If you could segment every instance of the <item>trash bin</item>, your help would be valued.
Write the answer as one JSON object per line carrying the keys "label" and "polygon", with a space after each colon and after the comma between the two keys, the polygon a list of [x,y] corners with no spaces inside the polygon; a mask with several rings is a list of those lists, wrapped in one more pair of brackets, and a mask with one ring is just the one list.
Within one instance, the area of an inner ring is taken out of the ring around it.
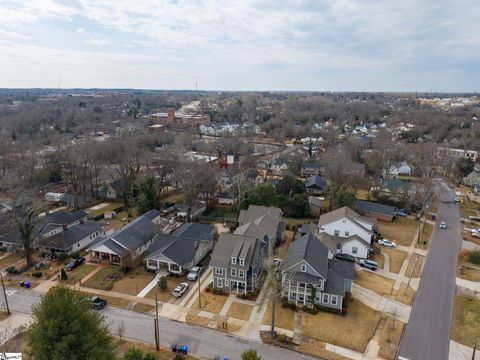
{"label": "trash bin", "polygon": [[436,220],[436,214],[432,214],[431,216],[432,220]]}
{"label": "trash bin", "polygon": [[183,345],[182,348],[182,354],[187,355],[188,353],[188,347],[185,345]]}
{"label": "trash bin", "polygon": [[30,287],[31,286],[29,281],[25,281],[24,284],[25,288],[29,289]]}

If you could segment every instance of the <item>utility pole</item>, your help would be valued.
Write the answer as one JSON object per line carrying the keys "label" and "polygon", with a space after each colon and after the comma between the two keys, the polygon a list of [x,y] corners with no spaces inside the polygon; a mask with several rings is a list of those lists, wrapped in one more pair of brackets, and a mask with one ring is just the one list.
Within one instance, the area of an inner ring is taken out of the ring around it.
{"label": "utility pole", "polygon": [[414,261],[414,265],[411,273],[410,274],[409,279],[406,286],[404,293],[404,295],[406,294],[409,287],[410,282],[416,268],[418,260],[418,255],[417,253]]}
{"label": "utility pole", "polygon": [[0,277],[3,291],[4,295],[5,301],[7,312],[7,314],[11,314],[10,313],[8,302],[7,296],[4,283],[3,276],[1,272],[0,273]]}
{"label": "utility pole", "polygon": [[158,351],[160,350],[159,335],[159,330],[158,311],[158,296],[159,295],[155,294],[156,316],[155,314],[155,334],[156,350]]}
{"label": "utility pole", "polygon": [[473,349],[472,360],[475,360],[476,347],[477,345],[476,340],[473,346]]}
{"label": "utility pole", "polygon": [[199,273],[198,282],[198,294],[199,304],[199,308],[200,310],[202,306],[201,303],[201,276]]}

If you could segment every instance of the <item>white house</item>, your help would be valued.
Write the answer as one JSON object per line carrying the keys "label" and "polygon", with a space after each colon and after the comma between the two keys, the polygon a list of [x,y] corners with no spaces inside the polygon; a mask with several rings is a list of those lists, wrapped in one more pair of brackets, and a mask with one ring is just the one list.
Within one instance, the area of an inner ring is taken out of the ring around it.
{"label": "white house", "polygon": [[271,165],[271,169],[274,174],[279,175],[280,175],[288,169],[288,166],[289,162],[287,159],[279,157],[274,160],[273,161]]}
{"label": "white house", "polygon": [[[389,170],[388,175],[392,177],[396,177],[400,175],[406,175],[410,176],[412,173],[412,169],[406,162],[402,162],[400,163],[396,163],[391,165]],[[385,173],[384,171],[384,175],[385,177]]]}
{"label": "white house", "polygon": [[367,258],[371,250],[371,244],[375,235],[375,223],[370,219],[361,216],[351,209],[346,206],[320,216],[318,226],[319,227],[320,239],[329,249],[332,257],[335,253],[348,254],[360,258]]}

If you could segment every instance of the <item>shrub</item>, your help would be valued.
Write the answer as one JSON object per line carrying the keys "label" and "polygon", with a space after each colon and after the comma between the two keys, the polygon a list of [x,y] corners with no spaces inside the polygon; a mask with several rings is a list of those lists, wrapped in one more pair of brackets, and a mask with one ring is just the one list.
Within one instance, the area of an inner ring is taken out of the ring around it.
{"label": "shrub", "polygon": [[258,355],[256,350],[252,349],[249,349],[242,353],[241,359],[244,360],[260,360],[261,358],[262,357]]}
{"label": "shrub", "polygon": [[32,275],[33,277],[40,278],[42,276],[42,272],[40,271],[35,271],[37,272],[33,272]]}
{"label": "shrub", "polygon": [[480,265],[480,251],[473,251],[469,253],[468,257],[468,261],[471,263],[475,264]]}
{"label": "shrub", "polygon": [[64,263],[68,257],[69,256],[65,253],[59,253],[57,258],[60,263]]}
{"label": "shrub", "polygon": [[290,309],[295,311],[297,307],[295,303],[291,302],[293,303],[289,303],[289,305]]}
{"label": "shrub", "polygon": [[278,334],[277,338],[279,342],[283,342],[282,343],[286,342],[287,336],[284,334]]}
{"label": "shrub", "polygon": [[159,360],[159,358],[156,354],[152,353],[149,353],[144,356],[143,360]]}
{"label": "shrub", "polygon": [[68,280],[68,277],[64,269],[62,267],[61,274],[61,280],[65,281]]}
{"label": "shrub", "polygon": [[309,308],[308,311],[310,314],[314,315],[318,314],[319,310],[315,307],[311,308]]}
{"label": "shrub", "polygon": [[158,285],[161,290],[166,290],[167,288],[168,287],[166,278],[163,276],[161,277],[160,277],[158,281]]}
{"label": "shrub", "polygon": [[123,357],[124,360],[143,360],[143,352],[142,350],[135,347],[130,347],[125,353]]}
{"label": "shrub", "polygon": [[289,303],[285,301],[286,302],[282,302],[282,308],[289,308],[290,306],[290,304]]}
{"label": "shrub", "polygon": [[5,270],[7,273],[12,274],[17,274],[18,272],[15,266],[11,266],[6,269]]}

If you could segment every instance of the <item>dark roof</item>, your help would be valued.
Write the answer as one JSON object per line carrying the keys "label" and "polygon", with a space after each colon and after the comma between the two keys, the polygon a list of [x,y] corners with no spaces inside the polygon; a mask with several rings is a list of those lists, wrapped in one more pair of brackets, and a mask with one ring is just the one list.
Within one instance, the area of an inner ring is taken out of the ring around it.
{"label": "dark roof", "polygon": [[302,162],[301,167],[301,168],[306,169],[304,168],[313,169],[320,169],[321,165],[317,162],[313,161],[309,161],[307,162]]}
{"label": "dark roof", "polygon": [[328,276],[327,280],[325,284],[325,292],[336,295],[345,296],[345,280],[354,280],[355,276],[355,266],[353,262],[344,261],[338,260],[328,260]]}
{"label": "dark roof", "polygon": [[46,226],[49,224],[63,225],[64,224],[70,224],[86,217],[87,217],[87,213],[81,210],[73,212],[69,212],[61,210],[53,213],[42,219],[40,223]]}
{"label": "dark roof", "polygon": [[145,259],[152,259],[165,257],[179,265],[183,266],[189,263],[194,259],[196,252],[196,246],[198,246],[198,240],[190,238],[181,237],[169,235],[157,235],[154,239],[153,243],[147,250],[148,255]]}
{"label": "dark roof", "polygon": [[22,242],[20,238],[20,232],[15,230],[11,230],[13,231],[10,231],[0,235],[0,242],[10,243],[20,245]]}
{"label": "dark roof", "polygon": [[388,190],[392,192],[396,191],[397,190],[403,190],[407,189],[410,184],[408,181],[406,181],[399,179],[390,179],[392,180],[388,180],[385,185]]}
{"label": "dark roof", "polygon": [[272,165],[278,165],[276,166],[284,165],[288,165],[289,162],[288,159],[280,157],[273,160]]}
{"label": "dark roof", "polygon": [[312,223],[306,223],[301,226],[299,232],[303,235],[309,233],[314,233],[318,231],[318,227],[316,224]]}
{"label": "dark roof", "polygon": [[327,278],[328,256],[329,249],[312,233],[309,233],[292,242],[288,249],[286,257],[282,265],[282,270],[286,271],[293,266],[304,260],[318,273],[325,279]]}
{"label": "dark roof", "polygon": [[60,249],[65,250],[74,245],[81,240],[101,229],[104,224],[93,221],[86,221],[86,222],[71,226],[68,229],[47,238],[43,238],[38,241],[39,245]]}
{"label": "dark roof", "polygon": [[150,220],[153,220],[159,216],[160,216],[160,212],[156,209],[153,209],[142,215],[144,216]]}
{"label": "dark roof", "polygon": [[213,238],[214,228],[213,226],[208,224],[190,223],[184,223],[179,227],[171,234],[174,236],[180,236],[200,240],[210,240]]}
{"label": "dark roof", "polygon": [[[213,250],[210,266],[214,267],[225,268],[229,266],[232,257],[239,257],[243,256],[245,260],[245,269],[255,264],[256,255],[260,247],[259,245],[261,240],[255,239],[257,238],[236,234],[232,234],[222,233],[220,236]],[[239,263],[237,263],[236,267],[239,267]]]}
{"label": "dark roof", "polygon": [[361,211],[364,212],[372,213],[383,214],[390,216],[394,216],[396,208],[392,206],[378,203],[361,200],[356,200],[355,203],[356,208]]}
{"label": "dark roof", "polygon": [[305,182],[305,186],[308,190],[308,188],[313,188],[313,187],[321,189],[325,188],[327,185],[327,181],[319,176],[318,175],[315,175],[308,177]]}
{"label": "dark roof", "polygon": [[264,234],[269,236],[270,238],[275,239],[283,213],[280,208],[268,207],[264,206],[250,205],[248,210],[242,210],[239,215],[238,220],[240,227],[250,222],[252,222],[256,225],[262,228]]}

